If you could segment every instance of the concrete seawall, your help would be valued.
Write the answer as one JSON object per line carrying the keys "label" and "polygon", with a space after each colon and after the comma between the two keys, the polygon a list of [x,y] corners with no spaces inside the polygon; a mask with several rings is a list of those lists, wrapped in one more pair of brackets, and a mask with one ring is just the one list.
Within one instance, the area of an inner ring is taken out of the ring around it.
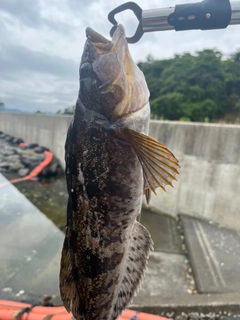
{"label": "concrete seawall", "polygon": [[180,123],[152,121],[150,127],[150,135],[166,145],[175,155],[179,160],[181,167],[180,171],[179,182],[174,183],[174,189],[167,187],[167,194],[158,189],[157,196],[152,196],[150,205],[154,208],[174,215],[182,213],[203,217],[240,230],[240,126],[207,124],[199,123]]}
{"label": "concrete seawall", "polygon": [[[184,213],[207,218],[221,223],[224,225],[240,229],[240,126],[193,123],[183,123],[156,121],[151,121],[150,128],[150,135],[166,145],[175,155],[179,159],[181,167],[180,171],[179,182],[174,183],[174,189],[167,187],[167,194],[160,190],[157,191],[158,196],[152,195],[150,205],[153,209],[171,214],[175,216],[179,213]],[[27,142],[35,142],[48,147],[60,160],[64,167],[64,146],[67,130],[72,116],[55,115],[27,114],[13,114],[0,112],[0,130],[16,137],[21,137]]]}
{"label": "concrete seawall", "polygon": [[30,143],[37,143],[40,145],[48,147],[60,161],[63,167],[65,166],[65,162],[64,157],[65,152],[64,148],[66,136],[69,125],[72,118],[71,116],[57,115],[31,114],[14,113],[10,113],[0,112],[0,130],[12,136],[22,138],[25,142]]}

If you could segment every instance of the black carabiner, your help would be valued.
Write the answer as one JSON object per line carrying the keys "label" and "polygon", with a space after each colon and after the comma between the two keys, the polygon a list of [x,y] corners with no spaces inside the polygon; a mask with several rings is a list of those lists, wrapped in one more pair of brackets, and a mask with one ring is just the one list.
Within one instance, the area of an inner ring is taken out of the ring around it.
{"label": "black carabiner", "polygon": [[108,14],[108,20],[114,25],[110,31],[110,35],[113,36],[114,31],[115,31],[118,24],[118,23],[115,18],[115,15],[121,12],[129,9],[133,11],[137,18],[139,22],[139,24],[135,33],[132,37],[126,37],[128,43],[136,43],[141,38],[143,34],[142,25],[142,20],[141,22],[142,16],[142,10],[136,3],[132,2],[128,2],[119,6],[113,10]]}

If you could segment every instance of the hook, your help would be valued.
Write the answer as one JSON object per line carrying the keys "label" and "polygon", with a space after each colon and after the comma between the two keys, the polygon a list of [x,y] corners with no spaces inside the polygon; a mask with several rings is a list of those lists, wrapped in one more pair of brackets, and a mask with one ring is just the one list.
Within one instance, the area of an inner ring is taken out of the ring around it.
{"label": "hook", "polygon": [[142,20],[141,22],[142,16],[142,10],[136,3],[132,2],[128,2],[119,6],[113,10],[108,14],[108,20],[114,25],[110,31],[110,35],[113,36],[114,31],[115,31],[118,24],[118,23],[115,18],[115,15],[121,12],[129,9],[133,11],[133,12],[136,16],[139,22],[139,24],[135,33],[132,37],[126,37],[128,43],[136,43],[141,38],[143,34],[142,25]]}

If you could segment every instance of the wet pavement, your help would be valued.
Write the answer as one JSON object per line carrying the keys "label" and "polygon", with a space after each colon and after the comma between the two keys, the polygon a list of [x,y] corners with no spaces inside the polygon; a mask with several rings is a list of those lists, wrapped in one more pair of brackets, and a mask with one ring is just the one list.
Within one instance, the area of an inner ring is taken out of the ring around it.
{"label": "wet pavement", "polygon": [[[64,236],[62,232],[23,195],[12,185],[8,184],[1,188],[0,193],[0,289],[0,299],[6,299],[10,296],[16,300],[20,300],[28,295],[28,300],[32,294],[40,297],[44,295],[59,295],[58,281],[60,254]],[[0,173],[0,183],[7,181]]]}
{"label": "wet pavement", "polygon": [[[240,235],[235,231],[224,228],[210,222],[184,215],[179,215],[179,220],[164,214],[157,214],[144,208],[141,215],[141,221],[151,233],[155,244],[155,250],[150,256],[146,273],[140,290],[133,302],[133,308],[148,312],[176,316],[188,312],[218,312],[219,317],[211,317],[215,319],[240,314],[240,266],[239,262],[240,252]],[[33,302],[40,301],[44,295],[53,295],[55,304],[61,303],[59,296],[58,281],[60,254],[64,235],[51,221],[12,185],[9,184],[0,190],[0,299],[8,299]],[[6,180],[0,173],[0,183]],[[181,319],[191,319],[186,317]]]}

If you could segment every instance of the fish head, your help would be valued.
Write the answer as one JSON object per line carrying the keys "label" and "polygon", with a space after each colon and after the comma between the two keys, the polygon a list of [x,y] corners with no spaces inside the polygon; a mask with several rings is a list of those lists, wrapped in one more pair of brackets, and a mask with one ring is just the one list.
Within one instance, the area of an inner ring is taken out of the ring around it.
{"label": "fish head", "polygon": [[87,40],[85,45],[80,67],[80,97],[85,107],[95,111],[106,117],[111,123],[123,117],[130,115],[139,110],[148,104],[149,93],[143,73],[137,66],[132,59],[130,55],[124,29],[122,25],[118,25],[114,33],[112,40],[108,40],[98,33],[90,28],[86,29]]}

